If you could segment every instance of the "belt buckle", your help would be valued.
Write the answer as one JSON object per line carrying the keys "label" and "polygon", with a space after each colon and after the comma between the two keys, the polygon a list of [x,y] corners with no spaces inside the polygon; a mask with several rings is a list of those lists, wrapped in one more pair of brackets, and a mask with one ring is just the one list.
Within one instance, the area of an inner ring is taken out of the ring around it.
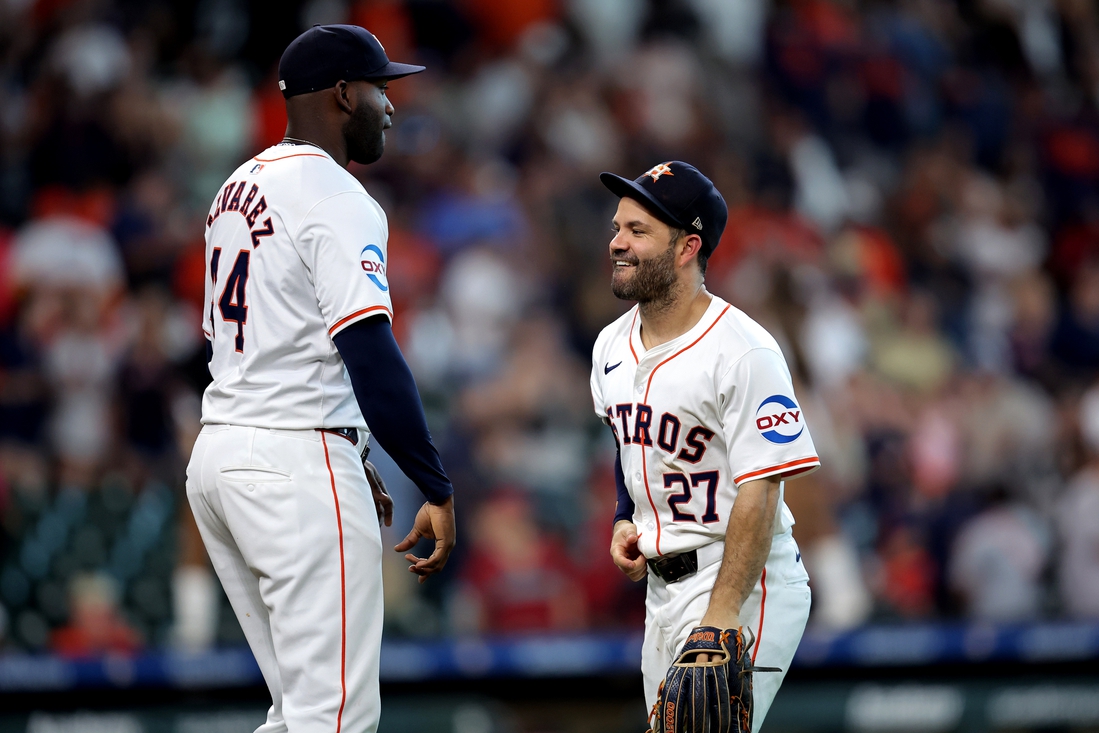
{"label": "belt buckle", "polygon": [[678,555],[649,560],[648,564],[654,575],[668,583],[674,583],[697,572],[698,566],[697,551],[693,550]]}

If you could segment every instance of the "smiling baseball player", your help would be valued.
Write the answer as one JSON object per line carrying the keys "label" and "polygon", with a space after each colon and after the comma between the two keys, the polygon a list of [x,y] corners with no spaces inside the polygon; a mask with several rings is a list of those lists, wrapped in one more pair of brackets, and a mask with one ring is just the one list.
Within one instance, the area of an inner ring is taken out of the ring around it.
{"label": "smiling baseball player", "polygon": [[[594,347],[591,383],[595,411],[613,429],[618,447],[616,463],[618,502],[611,551],[613,562],[634,581],[649,575],[642,661],[646,699],[654,708],[654,730],[758,730],[800,642],[810,609],[808,578],[791,532],[794,520],[783,500],[783,480],[815,469],[820,464],[792,386],[790,373],[775,339],[743,313],[704,289],[705,262],[719,242],[727,217],[727,205],[709,180],[691,165],[675,161],[660,164],[633,181],[605,172],[599,178],[620,200],[613,222],[615,235],[610,244],[613,294],[638,304],[602,331]],[[680,717],[688,706],[676,706],[662,685],[674,681],[681,697],[682,674],[693,669],[725,670],[732,685],[738,670],[760,667],[742,698],[737,724],[727,728],[728,697],[699,721]]]}
{"label": "smiling baseball player", "polygon": [[187,471],[187,491],[204,543],[270,690],[272,702],[262,733],[375,732],[380,717],[379,654],[383,622],[379,518],[390,523],[392,505],[373,467],[360,456],[369,431],[428,499],[396,551],[409,552],[422,536],[436,541],[428,558],[404,555],[421,581],[444,567],[455,540],[452,488],[430,438],[416,387],[391,331],[392,306],[386,273],[388,228],[384,212],[346,167],[350,161],[371,164],[381,156],[393,109],[386,96],[386,82],[424,69],[390,62],[376,37],[355,25],[313,26],[289,45],[279,64],[279,86],[285,96],[289,123],[285,139],[237,168],[217,196],[206,221],[207,304],[204,321],[213,380],[203,396],[202,423]]}

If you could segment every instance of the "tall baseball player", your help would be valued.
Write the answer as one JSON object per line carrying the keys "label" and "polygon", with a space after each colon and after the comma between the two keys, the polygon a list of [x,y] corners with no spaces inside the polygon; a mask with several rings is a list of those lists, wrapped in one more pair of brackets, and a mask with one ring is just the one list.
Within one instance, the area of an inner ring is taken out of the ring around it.
{"label": "tall baseball player", "polygon": [[[792,386],[790,373],[775,339],[749,317],[704,289],[705,263],[719,241],[727,219],[727,205],[710,180],[685,162],[660,163],[633,181],[605,172],[599,178],[619,198],[610,248],[613,294],[638,304],[602,331],[594,347],[591,383],[595,412],[613,429],[618,447],[616,466],[618,502],[610,553],[615,564],[634,581],[648,575],[647,610],[642,662],[646,699],[653,707],[654,730],[758,730],[790,664],[811,609],[808,578],[790,529],[795,521],[783,500],[783,481],[820,466]],[[698,709],[676,702],[691,699],[690,684],[706,687],[705,674],[717,671],[728,695],[710,693],[710,702]],[[728,715],[731,696],[734,727],[721,727],[715,720]],[[737,689],[738,681],[754,678],[754,691]],[[761,670],[747,677],[735,673],[753,665]]]}
{"label": "tall baseball player", "polygon": [[423,67],[390,62],[376,37],[355,25],[313,26],[289,45],[279,62],[279,85],[285,97],[289,123],[285,139],[237,168],[217,196],[206,221],[207,311],[203,313],[213,380],[203,396],[202,428],[187,470],[187,494],[207,549],[269,687],[273,703],[261,732],[319,733],[376,731],[379,718],[379,652],[383,622],[380,520],[390,523],[392,504],[372,466],[360,455],[370,432],[427,497],[410,533],[395,549],[407,553],[421,537],[435,539],[435,549],[427,558],[405,555],[421,582],[444,567],[455,540],[452,488],[431,441],[414,381],[391,332],[392,309],[386,272],[388,227],[384,212],[346,168],[350,161],[371,164],[381,156],[393,109],[386,96],[387,81],[422,71]]}

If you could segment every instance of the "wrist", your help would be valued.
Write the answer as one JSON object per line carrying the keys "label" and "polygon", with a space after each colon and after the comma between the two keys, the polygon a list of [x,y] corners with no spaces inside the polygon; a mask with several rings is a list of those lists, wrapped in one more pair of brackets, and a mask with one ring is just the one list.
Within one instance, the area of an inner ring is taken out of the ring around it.
{"label": "wrist", "polygon": [[723,604],[715,604],[711,603],[700,621],[700,625],[716,627],[722,629],[732,629],[739,628],[740,624],[739,611],[728,607]]}
{"label": "wrist", "polygon": [[617,520],[613,526],[612,536],[616,537],[623,536],[632,532],[636,535],[636,527],[631,520]]}

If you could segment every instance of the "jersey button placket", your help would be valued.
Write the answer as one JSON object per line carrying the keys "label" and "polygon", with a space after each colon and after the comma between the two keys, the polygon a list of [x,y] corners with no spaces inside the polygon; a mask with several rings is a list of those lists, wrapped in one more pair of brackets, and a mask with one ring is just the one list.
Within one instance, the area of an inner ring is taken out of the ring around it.
{"label": "jersey button placket", "polygon": [[634,373],[635,391],[638,396],[643,395],[646,387],[646,382],[650,369],[646,354],[637,366]]}

